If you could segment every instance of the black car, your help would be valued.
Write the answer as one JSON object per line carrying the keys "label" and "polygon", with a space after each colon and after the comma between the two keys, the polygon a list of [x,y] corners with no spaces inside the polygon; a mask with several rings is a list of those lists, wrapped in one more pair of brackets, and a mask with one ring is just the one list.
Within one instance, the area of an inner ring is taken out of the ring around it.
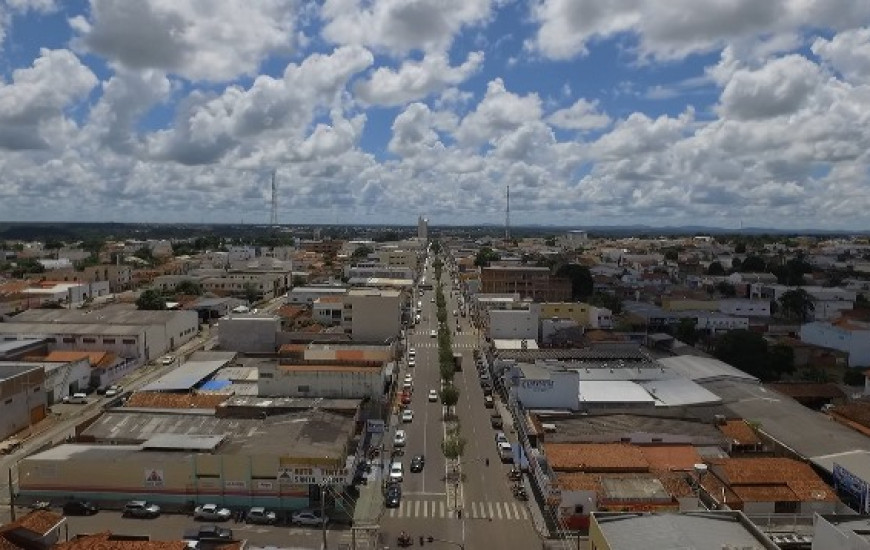
{"label": "black car", "polygon": [[385,506],[388,508],[397,508],[400,506],[401,498],[401,488],[399,484],[390,484],[387,489],[385,500]]}
{"label": "black car", "polygon": [[425,461],[424,455],[415,455],[412,459],[410,465],[410,472],[420,472],[424,469]]}
{"label": "black car", "polygon": [[87,516],[96,514],[98,512],[98,508],[90,502],[73,500],[65,503],[62,508],[64,515],[71,516],[75,515],[82,516]]}
{"label": "black car", "polygon": [[213,524],[205,524],[207,525],[195,526],[186,530],[183,538],[186,540],[192,540],[202,542],[225,542],[233,540],[233,530]]}

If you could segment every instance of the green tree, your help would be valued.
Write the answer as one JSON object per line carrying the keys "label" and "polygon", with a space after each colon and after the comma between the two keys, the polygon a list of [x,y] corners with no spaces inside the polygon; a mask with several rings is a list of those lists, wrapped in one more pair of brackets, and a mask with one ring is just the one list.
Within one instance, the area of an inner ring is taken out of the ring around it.
{"label": "green tree", "polygon": [[155,259],[151,249],[146,246],[144,246],[138,250],[134,254],[134,256],[143,260],[151,264],[155,263]]}
{"label": "green tree", "polygon": [[556,245],[556,237],[554,236],[549,236],[547,237],[546,237],[544,242],[545,246],[551,247],[555,247]]}
{"label": "green tree", "polygon": [[780,376],[783,374],[789,374],[793,373],[795,369],[794,362],[794,348],[780,344],[776,344],[768,347],[768,359],[769,367]]}
{"label": "green tree", "polygon": [[607,308],[614,314],[620,314],[622,311],[622,299],[614,295],[601,292],[594,292],[587,301],[590,304],[597,307]]}
{"label": "green tree", "polygon": [[441,402],[447,409],[449,414],[453,412],[453,409],[458,402],[460,393],[454,384],[451,383],[444,386],[440,393]]}
{"label": "green tree", "polygon": [[294,288],[298,286],[301,286],[305,284],[305,278],[299,275],[294,275],[292,278],[291,282],[291,286]]}
{"label": "green tree", "polygon": [[372,248],[366,245],[360,245],[352,252],[351,259],[356,261],[367,258],[371,254],[375,251]]}
{"label": "green tree", "polygon": [[742,272],[749,273],[761,273],[766,271],[766,265],[764,261],[761,257],[753,255],[748,255],[742,262],[740,268]]}
{"label": "green tree", "polygon": [[731,284],[724,281],[720,281],[714,286],[717,292],[724,297],[729,298],[736,296],[736,288]]}
{"label": "green tree", "polygon": [[197,282],[190,279],[186,279],[179,282],[176,286],[175,290],[176,294],[183,295],[201,295],[203,291],[201,285]]}
{"label": "green tree", "polygon": [[712,261],[708,267],[707,271],[707,275],[716,276],[720,276],[725,275],[725,270],[721,263],[717,261]]}
{"label": "green tree", "polygon": [[699,336],[696,327],[696,320],[689,318],[681,318],[675,329],[675,337],[679,340],[689,345],[694,345],[698,340]]}
{"label": "green tree", "polygon": [[478,252],[475,258],[474,264],[479,267],[484,267],[488,266],[491,262],[500,260],[500,255],[489,247],[482,247]]}
{"label": "green tree", "polygon": [[147,289],[142,292],[136,301],[137,308],[141,310],[166,310],[166,302],[162,295],[155,289]]}
{"label": "green tree", "polygon": [[56,239],[47,239],[43,247],[47,250],[57,250],[63,248],[64,243]]}
{"label": "green tree", "polygon": [[457,434],[453,434],[447,436],[442,443],[441,448],[446,459],[453,460],[457,460],[463,456],[466,444],[466,440]]}
{"label": "green tree", "polygon": [[850,386],[859,386],[864,385],[865,381],[865,375],[861,369],[851,368],[847,368],[843,375],[843,383]]}
{"label": "green tree", "polygon": [[679,260],[679,254],[677,250],[675,249],[669,249],[664,252],[664,259],[669,261],[676,262]]}
{"label": "green tree", "polygon": [[260,294],[256,286],[252,283],[246,283],[243,288],[243,294],[245,298],[249,304],[253,304],[260,299]]}
{"label": "green tree", "polygon": [[782,375],[793,371],[793,358],[789,361],[789,352],[779,349],[786,346],[774,346],[772,351],[768,349],[768,345],[763,336],[757,333],[742,329],[727,332],[714,340],[713,347],[713,355],[718,359],[764,381],[778,381]]}
{"label": "green tree", "polygon": [[801,256],[788,260],[784,265],[778,266],[772,270],[777,277],[779,283],[784,285],[795,286],[799,286],[804,284],[804,275],[812,272],[812,266],[806,262]]}
{"label": "green tree", "polygon": [[15,260],[15,266],[12,270],[13,277],[18,278],[23,278],[31,274],[38,274],[46,272],[44,267],[38,260],[31,258],[26,258],[22,259]]}
{"label": "green tree", "polygon": [[816,309],[812,298],[806,290],[802,289],[795,289],[784,292],[779,301],[779,310],[784,317],[804,323],[807,321],[811,313]]}
{"label": "green tree", "polygon": [[588,267],[577,264],[564,264],[556,272],[556,276],[566,278],[570,280],[572,289],[572,298],[575,300],[581,300],[590,296],[593,291],[593,279],[590,271]]}

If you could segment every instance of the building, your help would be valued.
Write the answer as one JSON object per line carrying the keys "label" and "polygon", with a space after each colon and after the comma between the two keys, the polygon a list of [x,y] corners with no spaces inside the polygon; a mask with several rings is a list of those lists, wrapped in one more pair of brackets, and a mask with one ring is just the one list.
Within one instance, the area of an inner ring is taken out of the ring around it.
{"label": "building", "polygon": [[[776,550],[780,548],[742,513],[734,511],[694,511],[679,513],[633,513],[593,512],[589,532],[589,542],[591,550],[674,550],[680,548],[696,550],[723,550],[727,549]],[[840,546],[829,546],[828,548],[845,548]]]}
{"label": "building", "polygon": [[87,358],[78,358],[74,360],[66,361],[56,360],[52,361],[28,362],[11,362],[4,361],[0,362],[0,368],[12,367],[23,368],[39,367],[43,369],[45,374],[44,389],[46,393],[46,400],[48,404],[60,403],[66,397],[78,392],[85,391],[91,384],[91,365]]}
{"label": "building", "polygon": [[41,365],[23,364],[19,365],[0,365],[0,441],[40,421],[45,418],[48,405],[45,384],[45,371]]}
{"label": "building", "polygon": [[315,300],[312,305],[312,319],[324,326],[337,326],[342,324],[342,316],[344,309],[344,296],[323,296]]}
{"label": "building", "polygon": [[219,347],[223,350],[248,353],[274,353],[277,348],[277,335],[280,330],[280,318],[273,315],[251,314],[239,314],[224,317],[220,319],[218,327]]}
{"label": "building", "polygon": [[537,302],[556,301],[566,301],[571,299],[571,284],[569,280],[552,276],[549,268],[545,267],[514,265],[494,265],[481,269],[481,292],[487,294],[518,294],[523,299],[530,299]]}
{"label": "building", "polygon": [[52,303],[76,305],[97,297],[109,295],[109,283],[105,281],[85,283],[67,283],[55,281],[40,281],[36,285],[21,291],[33,306],[46,303]]}
{"label": "building", "polygon": [[800,330],[800,338],[802,342],[841,351],[848,354],[848,367],[870,367],[870,323],[855,321],[841,320],[833,323],[823,322],[814,322],[803,325]]}
{"label": "building", "polygon": [[56,548],[61,541],[61,527],[67,527],[67,520],[63,515],[47,510],[34,510],[17,519],[0,527],[0,547],[5,549],[46,550],[50,548]]}
{"label": "building", "polygon": [[199,327],[197,313],[193,311],[154,311],[138,310],[133,305],[118,304],[87,311],[47,309],[25,311],[15,317],[13,322],[0,324],[0,338],[23,340],[35,338],[48,338],[50,350],[107,351],[125,358],[147,361],[158,357],[190,340],[198,334]]}
{"label": "building", "polygon": [[287,295],[287,303],[297,305],[311,305],[319,298],[327,296],[344,296],[348,290],[346,286],[330,285],[315,286],[301,286],[293,288]]}
{"label": "building", "polygon": [[109,285],[109,291],[113,293],[117,293],[125,290],[129,290],[132,286],[132,269],[129,265],[101,264],[100,265],[88,266],[79,271],[71,268],[52,272],[52,278],[57,281],[87,283],[103,282],[107,281]]}
{"label": "building", "polygon": [[319,505],[321,496],[320,484],[329,483],[339,490],[350,483],[356,457],[349,455],[356,425],[355,417],[314,409],[259,418],[219,418],[196,411],[148,412],[126,411],[122,409],[104,414],[82,432],[80,439],[99,443],[63,444],[23,459],[19,464],[19,493],[23,498],[54,500],[75,498],[119,505],[131,499],[152,501],[168,509],[210,502],[237,508],[263,506],[274,510],[285,511]]}
{"label": "building", "polygon": [[359,342],[382,342],[398,337],[402,328],[401,320],[402,310],[402,292],[394,290],[380,290],[364,288],[355,288],[348,291],[344,299],[344,308],[342,320],[342,325],[346,333],[351,335],[352,340]]}
{"label": "building", "polygon": [[537,340],[539,336],[539,319],[538,308],[530,307],[526,309],[504,310],[493,310],[489,312],[489,322],[488,331],[490,339],[506,339]]}
{"label": "building", "polygon": [[421,215],[418,217],[417,236],[418,239],[424,242],[428,240],[428,220]]}
{"label": "building", "polygon": [[836,549],[841,550],[870,550],[870,541],[868,537],[867,528],[870,523],[870,515],[856,515],[849,513],[843,514],[818,514],[814,516],[814,525],[811,550],[820,550]]}
{"label": "building", "polygon": [[384,364],[367,362],[335,364],[289,364],[274,362],[269,365],[262,365],[259,370],[258,387],[258,395],[262,397],[313,397],[335,399],[364,399],[381,400],[388,385],[387,370]]}

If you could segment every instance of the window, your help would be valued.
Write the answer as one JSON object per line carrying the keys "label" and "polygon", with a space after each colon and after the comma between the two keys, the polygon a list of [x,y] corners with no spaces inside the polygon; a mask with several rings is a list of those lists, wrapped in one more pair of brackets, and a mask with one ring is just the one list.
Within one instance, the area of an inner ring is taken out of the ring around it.
{"label": "window", "polygon": [[584,506],[582,505],[576,505],[574,508],[574,513],[577,514],[583,514],[584,512]]}
{"label": "window", "polygon": [[123,344],[133,345],[136,344],[136,340],[134,339],[124,339],[122,340]]}
{"label": "window", "polygon": [[94,338],[84,338],[83,337],[82,342],[88,344],[92,344],[96,343],[96,339]]}
{"label": "window", "polygon": [[297,391],[302,393],[306,393],[310,391],[310,387],[307,385],[299,385]]}
{"label": "window", "polygon": [[268,378],[270,379],[274,377],[273,373],[261,372],[259,374],[260,379],[261,378]]}
{"label": "window", "polygon": [[13,398],[10,398],[6,400],[5,403],[7,405],[11,404],[13,400],[11,399]]}
{"label": "window", "polygon": [[113,338],[104,338],[103,341],[104,344],[113,344],[115,343],[115,339]]}
{"label": "window", "polygon": [[65,343],[75,343],[75,338],[73,337],[65,337],[61,340]]}

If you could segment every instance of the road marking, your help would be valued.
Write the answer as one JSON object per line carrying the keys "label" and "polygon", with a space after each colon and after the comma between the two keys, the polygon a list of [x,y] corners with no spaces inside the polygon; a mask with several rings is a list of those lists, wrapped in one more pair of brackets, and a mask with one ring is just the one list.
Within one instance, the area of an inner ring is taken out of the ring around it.
{"label": "road marking", "polygon": [[487,505],[488,505],[489,517],[495,517],[493,511],[493,504],[492,502],[488,502]]}
{"label": "road marking", "polygon": [[444,501],[439,501],[439,508],[440,512],[439,513],[439,517],[444,518],[445,516],[445,510],[446,506]]}
{"label": "road marking", "polygon": [[[419,510],[421,502],[422,501],[416,501],[414,504],[414,516],[416,517],[420,515],[420,510]],[[424,510],[425,511],[425,502],[422,502]],[[425,512],[424,512],[423,516],[425,517]]]}
{"label": "road marking", "polygon": [[477,506],[477,502],[472,502],[471,505],[471,517],[473,518],[477,518],[478,516]]}

